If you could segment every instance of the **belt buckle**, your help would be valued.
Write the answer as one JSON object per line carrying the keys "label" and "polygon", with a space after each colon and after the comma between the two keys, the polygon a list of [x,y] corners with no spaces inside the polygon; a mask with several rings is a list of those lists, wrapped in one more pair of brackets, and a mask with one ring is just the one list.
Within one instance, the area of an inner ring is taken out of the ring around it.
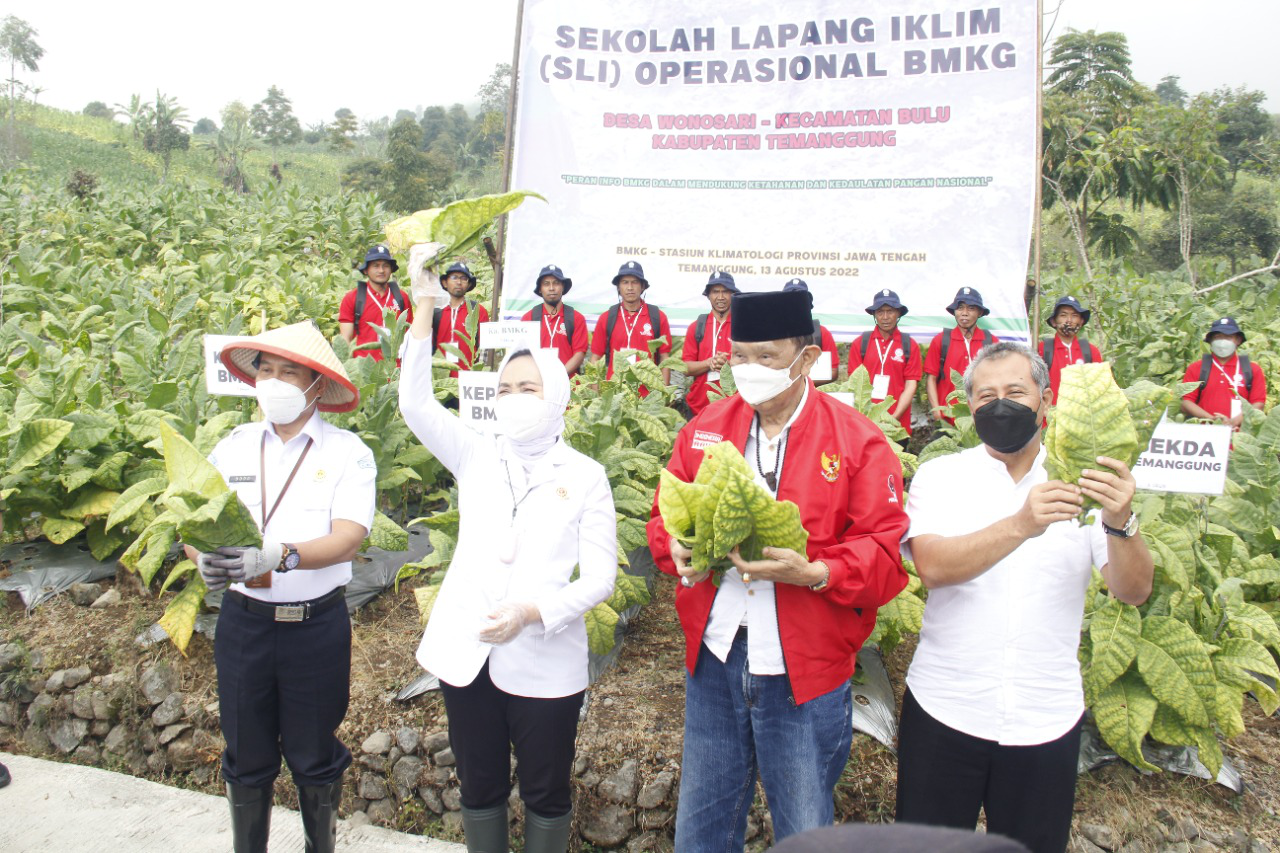
{"label": "belt buckle", "polygon": [[275,611],[274,620],[278,622],[300,622],[304,620],[306,608],[302,605],[275,606]]}

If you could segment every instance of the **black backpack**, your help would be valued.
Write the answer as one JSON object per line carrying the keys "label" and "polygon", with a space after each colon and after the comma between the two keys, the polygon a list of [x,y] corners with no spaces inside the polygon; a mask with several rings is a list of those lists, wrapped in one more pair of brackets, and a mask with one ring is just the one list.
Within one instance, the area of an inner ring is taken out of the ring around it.
{"label": "black backpack", "polygon": [[[1244,380],[1246,397],[1251,396],[1254,374],[1249,357],[1243,354],[1238,354],[1238,368]],[[1212,354],[1205,353],[1202,357],[1199,374],[1199,387],[1196,392],[1196,402],[1199,403],[1203,391],[1206,385],[1213,358]]]}
{"label": "black backpack", "polygon": [[[567,338],[572,345],[576,320],[576,311],[571,307],[567,305],[562,305],[562,313],[564,317],[564,327]],[[539,322],[543,322],[545,304],[540,304],[533,309],[532,315],[532,319]],[[554,341],[550,342],[554,345]]]}
{"label": "black backpack", "polygon": [[[860,359],[865,363],[869,345],[873,332],[864,332],[860,337]],[[904,362],[909,362],[911,356],[912,340],[909,335],[901,335],[901,339],[903,344]],[[944,348],[943,353],[946,353]]]}
{"label": "black backpack", "polygon": [[[358,337],[368,296],[368,281],[364,280],[358,284],[354,310],[356,333]],[[389,280],[388,286],[394,301],[401,313],[407,309],[407,299],[394,280]]]}
{"label": "black backpack", "polygon": [[[942,337],[940,344],[940,355],[938,371],[936,375],[941,380],[945,374],[947,359],[951,337],[951,332],[948,330]],[[992,345],[984,330],[980,329],[975,329],[975,333],[979,338],[980,344],[980,348],[984,349]]]}
{"label": "black backpack", "polygon": [[[612,339],[621,307],[620,303],[611,306],[608,311],[606,325],[605,357],[607,366],[611,366],[613,352],[612,347]],[[660,327],[659,310],[656,306],[646,303],[654,340],[660,336]]]}
{"label": "black backpack", "polygon": [[[433,337],[437,348],[443,343],[457,344],[452,335],[448,342],[442,340],[440,332],[440,326],[444,308],[435,308],[433,315]],[[478,303],[474,300],[465,300],[469,317],[476,310]]]}
{"label": "black backpack", "polygon": [[[1045,362],[1047,366],[1051,371],[1057,347],[1053,346],[1054,338],[1043,338],[1040,342],[1040,350],[1039,355]],[[1088,340],[1084,338],[1078,338],[1081,348],[1082,356],[1084,363],[1089,364],[1093,363],[1091,346]],[[1046,349],[1049,351],[1046,356]]]}

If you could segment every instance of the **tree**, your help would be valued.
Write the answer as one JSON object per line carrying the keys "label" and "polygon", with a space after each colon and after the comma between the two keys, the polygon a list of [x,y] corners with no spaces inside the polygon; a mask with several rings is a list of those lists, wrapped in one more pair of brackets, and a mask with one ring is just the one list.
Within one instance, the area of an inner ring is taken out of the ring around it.
{"label": "tree", "polygon": [[418,120],[418,115],[411,110],[399,109],[391,123],[397,122],[405,118],[416,121]]}
{"label": "tree", "polygon": [[218,132],[218,126],[211,118],[203,117],[194,124],[192,131],[193,135],[211,135]]}
{"label": "tree", "polygon": [[237,100],[228,103],[222,110],[221,117],[224,129],[233,125],[239,125],[247,129],[251,116],[249,109],[241,102]]}
{"label": "tree", "polygon": [[1175,75],[1166,75],[1155,88],[1155,94],[1161,103],[1180,107],[1185,105],[1187,93],[1180,85],[1180,77]]}
{"label": "tree", "polygon": [[422,133],[422,149],[429,149],[441,134],[449,134],[451,126],[446,110],[443,106],[432,106],[425,110],[420,121]]}
{"label": "tree", "polygon": [[335,122],[331,125],[329,130],[330,146],[336,150],[351,150],[355,144],[353,138],[359,127],[358,119],[350,109],[344,107],[335,111]]}
{"label": "tree", "polygon": [[149,121],[142,138],[144,149],[161,157],[163,165],[162,181],[166,181],[173,152],[177,150],[188,150],[190,143],[190,136],[181,125],[189,123],[185,111],[174,98],[164,95],[157,90],[155,103],[149,111]]}
{"label": "tree", "polygon": [[151,105],[143,101],[141,94],[132,94],[128,105],[116,103],[116,111],[126,117],[134,139],[140,139],[150,119]]}
{"label": "tree", "polygon": [[375,159],[362,159],[348,165],[344,170],[340,178],[340,185],[345,190],[357,192],[381,192],[384,187],[383,171],[384,165],[382,161]]}
{"label": "tree", "polygon": [[116,111],[107,106],[103,101],[92,101],[82,110],[82,114],[92,117],[114,120],[116,115]]}
{"label": "tree", "polygon": [[1267,97],[1262,91],[1249,91],[1242,87],[1233,91],[1226,88],[1215,91],[1212,96],[1217,105],[1216,117],[1221,126],[1216,136],[1221,153],[1227,162],[1230,175],[1230,185],[1234,186],[1238,172],[1243,166],[1264,164],[1268,159],[1269,142],[1275,135],[1275,126],[1271,118],[1261,106]]}
{"label": "tree", "polygon": [[251,112],[249,125],[254,135],[266,142],[272,148],[273,170],[278,173],[278,147],[283,144],[291,144],[300,141],[302,137],[302,130],[298,120],[292,111],[291,102],[277,86],[271,86],[265,98],[254,106]]}
{"label": "tree", "polygon": [[30,72],[38,72],[38,61],[44,56],[44,49],[34,40],[38,34],[27,22],[12,15],[7,15],[0,30],[0,58],[8,60],[10,66],[9,83],[9,107],[11,134],[15,132],[17,89],[18,85],[17,70],[19,65]]}
{"label": "tree", "polygon": [[[1201,191],[1196,197],[1195,242],[1192,253],[1197,256],[1222,256],[1229,261],[1232,276],[1238,272],[1240,264],[1256,257],[1266,260],[1275,257],[1280,247],[1280,229],[1275,216],[1277,198],[1274,190],[1266,186],[1251,185],[1236,188],[1216,187]],[[1151,256],[1163,266],[1171,269],[1182,263],[1180,248],[1180,229],[1177,217],[1171,217],[1156,233],[1151,244]]]}
{"label": "tree", "polygon": [[1116,32],[1077,31],[1072,28],[1055,41],[1050,58],[1054,69],[1047,81],[1051,93],[1085,97],[1095,111],[1122,111],[1133,105],[1138,96],[1139,89],[1132,75],[1131,62],[1126,35]]}
{"label": "tree", "polygon": [[[203,142],[203,147],[211,153],[223,184],[236,192],[245,193],[249,191],[247,178],[244,172],[244,158],[252,148],[251,136],[248,125],[247,112],[239,102],[234,102],[224,110],[224,126],[214,140]],[[232,111],[235,106],[239,107],[241,111]],[[229,112],[231,121],[226,120]]]}
{"label": "tree", "polygon": [[330,128],[325,122],[318,122],[308,126],[303,136],[303,141],[311,145],[317,144],[324,140],[328,136]]}
{"label": "tree", "polygon": [[508,107],[512,78],[512,68],[510,64],[500,63],[495,68],[488,81],[479,88],[477,95],[480,100],[480,115],[493,112],[501,113],[505,117]]}
{"label": "tree", "polygon": [[431,165],[427,155],[420,150],[422,131],[417,123],[409,119],[402,119],[392,127],[388,137],[388,161],[383,171],[384,187],[384,200],[393,211],[407,213],[430,207],[431,197],[438,189],[431,180]]}
{"label": "tree", "polygon": [[[364,137],[362,147],[364,153],[368,156],[378,158],[384,156],[388,139],[391,123],[390,119],[386,116],[364,123],[363,128]],[[415,121],[411,116],[409,121]]]}

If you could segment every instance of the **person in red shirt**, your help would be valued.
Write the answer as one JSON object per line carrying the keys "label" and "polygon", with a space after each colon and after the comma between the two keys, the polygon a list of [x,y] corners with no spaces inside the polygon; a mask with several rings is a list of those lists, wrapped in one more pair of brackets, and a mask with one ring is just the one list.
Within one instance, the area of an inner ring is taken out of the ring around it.
{"label": "person in red shirt", "polygon": [[572,280],[564,275],[562,270],[556,265],[547,265],[540,272],[535,282],[534,292],[543,299],[543,305],[537,306],[524,314],[521,320],[540,322],[540,347],[554,349],[570,377],[578,373],[586,356],[588,345],[587,323],[582,314],[563,302],[563,297],[572,288]]}
{"label": "person in red shirt", "polygon": [[917,387],[923,373],[919,346],[914,344],[909,335],[903,335],[898,328],[900,319],[908,313],[908,308],[902,304],[894,291],[886,289],[878,293],[870,306],[864,310],[875,318],[876,329],[863,334],[852,342],[849,353],[848,370],[851,375],[859,365],[865,365],[872,381],[872,401],[879,401],[890,398],[895,402],[890,414],[900,422],[909,435],[912,433],[911,408]]}
{"label": "person in red shirt", "polygon": [[[657,339],[662,342],[652,357],[659,363],[671,352],[672,344],[668,318],[658,307],[648,304],[642,294],[651,286],[644,276],[642,265],[635,261],[628,261],[622,265],[612,281],[619,294],[620,302],[599,316],[591,341],[592,362],[605,358],[608,368],[607,377],[613,377],[613,354],[622,349],[634,349],[649,352],[648,342]],[[669,369],[662,369],[663,384],[669,383]],[[647,396],[649,390],[641,385],[640,396]]]}
{"label": "person in red shirt", "polygon": [[676,850],[741,850],[756,778],[764,785],[776,840],[833,822],[833,790],[848,759],[851,740],[850,683],[857,653],[875,626],[877,611],[907,584],[898,545],[907,528],[901,466],[881,431],[869,419],[816,389],[806,375],[822,354],[812,341],[812,311],[801,292],[740,293],[732,297],[732,369],[739,393],[709,404],[679,431],[667,470],[686,484],[694,480],[707,448],[728,441],[744,454],[756,486],[779,500],[795,502],[808,537],[803,551],[767,546],[760,560],[745,560],[735,549],[729,553],[733,566],[712,582],[707,571],[691,565],[692,551],[668,534],[656,495],[646,535],[657,566],[677,578],[675,602],[686,643],[686,698],[682,769],[674,845]]}
{"label": "person in red shirt", "polygon": [[1073,296],[1063,296],[1056,301],[1052,314],[1045,321],[1056,330],[1054,338],[1045,338],[1040,341],[1039,354],[1049,368],[1052,399],[1056,399],[1061,379],[1061,368],[1071,365],[1099,363],[1103,360],[1098,348],[1080,335],[1082,329],[1089,321],[1091,311],[1084,309]]}
{"label": "person in red shirt", "polygon": [[[466,340],[468,316],[473,312],[477,312],[479,324],[489,320],[487,308],[475,300],[466,299],[466,295],[476,287],[476,278],[465,263],[457,262],[448,267],[441,279],[441,286],[450,295],[449,305],[441,310],[434,321],[434,333],[435,347],[445,359],[457,365],[459,370],[469,370],[474,352]],[[441,348],[442,343],[453,344],[462,354],[461,360],[453,353]],[[457,370],[449,372],[451,377],[457,377]]]}
{"label": "person in red shirt", "polygon": [[[373,325],[386,325],[384,310],[392,310],[411,324],[414,314],[406,296],[391,277],[398,268],[398,263],[391,255],[385,245],[376,245],[368,251],[363,262],[356,269],[367,277],[344,296],[340,304],[339,317],[339,331],[343,338],[357,346],[378,341]],[[381,349],[357,350],[354,355],[383,360]]]}
{"label": "person in red shirt", "polygon": [[962,286],[946,310],[955,317],[956,326],[935,336],[929,346],[923,369],[926,376],[926,388],[930,409],[929,416],[933,421],[940,418],[954,425],[954,419],[946,415],[944,410],[948,396],[955,387],[951,379],[951,371],[956,369],[962,376],[978,350],[998,342],[996,336],[977,327],[978,320],[991,312],[984,306],[981,294],[974,288]]}
{"label": "person in red shirt", "polygon": [[696,414],[709,404],[708,392],[711,387],[720,392],[719,377],[729,359],[731,326],[729,313],[732,295],[740,292],[731,273],[716,270],[710,277],[703,293],[709,301],[712,311],[699,316],[687,330],[681,357],[686,364],[686,373],[694,379],[685,399],[691,411]]}
{"label": "person in red shirt", "polygon": [[[810,376],[815,385],[820,386],[834,381],[838,378],[839,360],[837,345],[830,331],[815,318],[813,324],[813,343],[821,349],[824,355],[816,365]],[[798,278],[793,278],[784,285],[783,291],[803,291],[808,295],[811,310],[813,305],[813,298],[806,282]],[[828,363],[830,372],[826,373]]]}
{"label": "person in red shirt", "polygon": [[1266,401],[1266,380],[1261,367],[1237,350],[1246,338],[1234,318],[1224,317],[1214,323],[1204,338],[1212,350],[1200,360],[1189,364],[1182,381],[1200,383],[1198,388],[1183,396],[1180,410],[1187,416],[1226,423],[1238,431],[1243,419],[1243,407],[1247,404],[1262,411]]}

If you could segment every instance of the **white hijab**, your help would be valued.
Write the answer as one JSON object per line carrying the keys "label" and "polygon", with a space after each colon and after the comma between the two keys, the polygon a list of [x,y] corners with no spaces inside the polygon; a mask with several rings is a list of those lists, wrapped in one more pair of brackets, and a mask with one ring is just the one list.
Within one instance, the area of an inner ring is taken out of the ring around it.
{"label": "white hijab", "polygon": [[561,438],[564,428],[564,414],[570,402],[570,382],[563,365],[553,351],[541,349],[521,349],[508,352],[499,367],[498,372],[500,378],[511,360],[519,355],[532,357],[539,372],[543,387],[543,400],[544,412],[539,432],[532,438],[516,441],[504,435],[498,440],[507,447],[522,461],[527,464],[543,457]]}

